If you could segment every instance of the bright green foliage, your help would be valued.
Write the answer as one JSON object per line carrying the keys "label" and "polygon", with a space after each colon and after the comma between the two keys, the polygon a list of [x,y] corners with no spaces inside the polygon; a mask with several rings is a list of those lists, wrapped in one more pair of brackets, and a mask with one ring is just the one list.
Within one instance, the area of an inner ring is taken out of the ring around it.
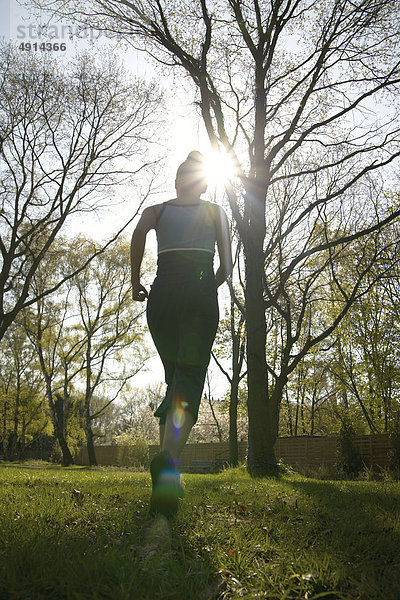
{"label": "bright green foliage", "polygon": [[52,431],[50,417],[42,394],[43,382],[38,371],[37,361],[25,335],[13,324],[9,329],[1,342],[0,379],[0,453],[10,460],[14,459],[16,455],[23,456],[25,451],[42,436],[51,435]]}
{"label": "bright green foliage", "polygon": [[151,478],[145,473],[75,469],[34,470],[4,467],[0,469],[0,598],[46,598],[90,600],[153,600],[250,599],[263,598],[289,600],[328,598],[332,600],[396,598],[400,584],[400,522],[399,518],[400,484],[391,482],[317,481],[294,475],[286,475],[279,478],[251,479],[244,469],[228,470],[217,475],[185,475],[186,497],[175,522],[170,526],[163,520],[147,520]]}
{"label": "bright green foliage", "polygon": [[122,464],[127,464],[132,465],[133,468],[140,470],[144,468],[148,469],[150,464],[149,455],[149,447],[147,441],[137,437],[135,438],[132,431],[128,432],[122,433],[115,438],[115,443],[123,449],[126,463],[119,463]]}
{"label": "bright green foliage", "polygon": [[[310,350],[290,376],[280,414],[280,435],[319,434],[339,434],[344,417],[350,420],[357,434],[393,433],[396,429],[396,415],[399,409],[400,371],[398,361],[400,346],[400,301],[399,270],[391,255],[396,250],[388,245],[388,249],[380,259],[379,266],[385,273],[385,278],[379,279],[376,266],[367,277],[367,292],[359,296],[328,340]],[[315,302],[313,321],[319,323],[324,317],[324,309]],[[350,269],[351,261],[342,265],[342,280],[346,282],[346,273]],[[271,343],[270,351],[279,354],[279,348]],[[332,293],[332,312],[336,303],[335,294]],[[393,233],[397,241],[399,233]],[[367,247],[365,251],[372,253],[371,249]]]}
{"label": "bright green foliage", "polygon": [[[399,405],[400,370],[398,364],[398,357],[400,346],[400,331],[399,302],[391,296],[386,288],[388,282],[384,282],[355,304],[348,317],[336,331],[336,354],[331,366],[331,372],[337,387],[340,387],[344,406],[355,413],[354,422],[361,424],[357,427],[360,432],[363,423],[366,433],[386,433],[391,430]],[[398,288],[398,273],[393,273],[392,288]]]}

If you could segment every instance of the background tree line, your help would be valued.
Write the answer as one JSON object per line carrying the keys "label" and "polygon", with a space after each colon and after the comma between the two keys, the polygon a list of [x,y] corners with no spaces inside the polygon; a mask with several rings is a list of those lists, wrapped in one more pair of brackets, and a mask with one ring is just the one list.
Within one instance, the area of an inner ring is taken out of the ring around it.
{"label": "background tree line", "polygon": [[[134,375],[144,366],[148,353],[144,332],[144,322],[138,306],[130,300],[128,241],[121,241],[91,262],[87,269],[68,281],[58,294],[49,295],[22,313],[2,340],[3,356],[0,367],[0,404],[2,452],[8,459],[23,456],[24,448],[36,448],[56,435],[64,462],[71,462],[73,451],[85,444],[92,451],[91,464],[97,463],[92,443],[158,443],[158,428],[153,412],[163,396],[162,384],[139,390],[135,385]],[[327,342],[306,355],[288,382],[280,416],[279,435],[318,435],[337,434],[348,419],[357,433],[392,433],[398,430],[400,411],[400,372],[398,359],[400,338],[399,277],[398,267],[394,267],[389,277],[376,285],[355,304]],[[245,341],[245,331],[241,329],[242,315],[232,302],[220,323],[214,354],[227,378],[227,391],[224,398],[213,398],[213,380],[207,381],[198,423],[194,429],[190,441],[236,441],[236,453],[231,454],[231,462],[237,461],[237,440],[247,438],[246,374],[243,363],[238,385],[233,379],[239,330],[242,347]],[[79,238],[58,242],[55,251],[48,255],[35,279],[36,291],[51,284],[62,255],[68,263],[81,259],[94,243]],[[279,333],[276,327],[270,334],[271,365],[280,356]],[[315,319],[325,319],[323,303],[321,310],[314,310]],[[235,425],[232,425],[232,405],[235,410]],[[343,261],[344,274],[350,264]]]}

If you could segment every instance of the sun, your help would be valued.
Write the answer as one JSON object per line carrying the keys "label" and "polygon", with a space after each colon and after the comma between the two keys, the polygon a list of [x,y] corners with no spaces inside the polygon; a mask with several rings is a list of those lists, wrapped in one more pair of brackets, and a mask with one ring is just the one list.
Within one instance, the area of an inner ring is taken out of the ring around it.
{"label": "sun", "polygon": [[223,188],[226,183],[234,178],[235,172],[233,163],[227,153],[223,152],[210,151],[206,153],[203,153],[204,157],[204,165],[209,187],[211,190],[215,190],[219,188]]}

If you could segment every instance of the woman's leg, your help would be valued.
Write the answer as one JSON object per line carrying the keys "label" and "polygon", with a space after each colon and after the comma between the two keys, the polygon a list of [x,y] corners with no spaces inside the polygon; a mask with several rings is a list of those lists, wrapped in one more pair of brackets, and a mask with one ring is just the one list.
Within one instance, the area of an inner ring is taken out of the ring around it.
{"label": "woman's leg", "polygon": [[179,336],[177,322],[177,311],[176,300],[168,285],[166,280],[156,280],[151,289],[147,305],[147,320],[150,333],[164,367],[165,381],[167,385],[166,393],[163,401],[156,411],[154,415],[160,418],[160,446],[162,446],[164,434],[167,410],[169,406],[172,390],[175,366],[177,358],[179,343]]}
{"label": "woman's leg", "polygon": [[173,459],[177,461],[196,421],[203,390],[212,347],[218,324],[218,306],[213,279],[206,288],[203,284],[194,287],[181,311],[178,326],[178,349],[171,388],[172,394],[170,407],[167,413],[162,445],[162,449],[168,451]]}
{"label": "woman's leg", "polygon": [[148,305],[148,322],[151,333],[165,368],[168,387],[166,398],[156,412],[160,418],[160,439],[163,450],[154,457],[150,467],[153,485],[152,497],[150,507],[151,514],[161,513],[167,516],[172,516],[178,508],[178,499],[183,493],[175,467],[193,426],[196,421],[212,346],[218,325],[218,306],[214,279],[209,286],[205,280],[198,286],[188,286],[175,295],[175,304],[171,304],[172,295],[168,289],[163,289],[164,293],[156,296],[150,294]]}
{"label": "woman's leg", "polygon": [[165,426],[164,425],[163,437],[161,445],[163,450],[167,450],[174,461],[177,462],[190,434],[190,433],[195,421],[193,415],[185,408],[181,407],[174,401],[171,407],[167,414]]}

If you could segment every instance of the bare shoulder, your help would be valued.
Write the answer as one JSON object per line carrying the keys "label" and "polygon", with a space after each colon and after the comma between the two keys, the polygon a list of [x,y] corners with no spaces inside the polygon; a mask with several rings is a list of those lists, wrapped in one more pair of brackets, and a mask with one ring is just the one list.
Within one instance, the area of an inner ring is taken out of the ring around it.
{"label": "bare shoulder", "polygon": [[153,205],[144,209],[137,227],[147,231],[156,227],[157,219],[163,205],[162,203],[160,204]]}
{"label": "bare shoulder", "polygon": [[155,204],[148,207],[143,211],[143,216],[146,212],[146,214],[151,215],[157,215],[160,211],[164,204],[165,203],[157,203],[159,204]]}

